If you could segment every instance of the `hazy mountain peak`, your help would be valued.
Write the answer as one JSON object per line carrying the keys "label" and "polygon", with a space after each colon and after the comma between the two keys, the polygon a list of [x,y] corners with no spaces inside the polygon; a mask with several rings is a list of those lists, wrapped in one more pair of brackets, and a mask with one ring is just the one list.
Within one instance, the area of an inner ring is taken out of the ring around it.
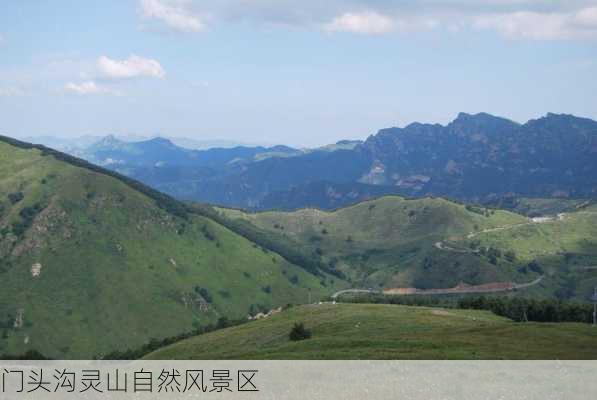
{"label": "hazy mountain peak", "polygon": [[114,135],[110,134],[102,138],[93,145],[95,147],[110,147],[119,146],[125,143],[120,140]]}
{"label": "hazy mountain peak", "polygon": [[566,130],[579,128],[591,132],[597,133],[597,121],[587,118],[580,117],[570,114],[559,114],[550,112],[541,118],[529,120],[524,127],[537,127],[547,129],[564,129]]}
{"label": "hazy mountain peak", "polygon": [[463,112],[460,112],[455,120],[451,124],[465,123],[488,124],[494,124],[498,123],[500,124],[515,125],[519,124],[506,118],[495,116],[491,114],[485,112],[481,112],[476,114],[471,114]]}
{"label": "hazy mountain peak", "polygon": [[178,147],[169,139],[161,137],[156,137],[143,142],[146,144],[156,145],[165,146]]}

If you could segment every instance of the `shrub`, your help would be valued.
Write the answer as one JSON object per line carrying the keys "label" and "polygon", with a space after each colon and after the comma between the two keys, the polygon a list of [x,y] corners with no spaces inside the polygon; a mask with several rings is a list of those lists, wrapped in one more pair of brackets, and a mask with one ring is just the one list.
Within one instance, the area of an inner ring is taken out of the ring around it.
{"label": "shrub", "polygon": [[12,193],[8,195],[8,198],[11,203],[13,205],[21,201],[24,197],[23,193],[21,192],[15,192],[17,193]]}
{"label": "shrub", "polygon": [[291,341],[298,341],[305,340],[311,338],[311,334],[310,330],[306,329],[303,322],[299,323],[295,323],[293,327],[290,332],[289,337]]}
{"label": "shrub", "polygon": [[207,289],[197,286],[195,288],[195,292],[199,294],[207,303],[212,303],[213,299],[211,295]]}
{"label": "shrub", "polygon": [[507,261],[512,263],[515,262],[516,258],[516,255],[514,251],[510,250],[504,253],[504,257],[505,257]]}
{"label": "shrub", "polygon": [[531,271],[541,274],[543,273],[543,269],[535,259],[534,261],[530,262],[527,266]]}

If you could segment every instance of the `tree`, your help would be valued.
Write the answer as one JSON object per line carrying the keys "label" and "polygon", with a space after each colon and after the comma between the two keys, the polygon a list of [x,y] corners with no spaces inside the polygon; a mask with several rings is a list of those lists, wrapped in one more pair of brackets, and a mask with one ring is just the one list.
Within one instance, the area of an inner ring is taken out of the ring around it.
{"label": "tree", "polygon": [[504,253],[504,256],[508,262],[513,263],[516,259],[516,255],[514,251],[510,250],[509,250]]}
{"label": "tree", "polygon": [[311,338],[311,334],[310,330],[306,329],[303,322],[299,323],[295,323],[293,327],[290,332],[289,337],[291,341],[298,341],[305,340]]}

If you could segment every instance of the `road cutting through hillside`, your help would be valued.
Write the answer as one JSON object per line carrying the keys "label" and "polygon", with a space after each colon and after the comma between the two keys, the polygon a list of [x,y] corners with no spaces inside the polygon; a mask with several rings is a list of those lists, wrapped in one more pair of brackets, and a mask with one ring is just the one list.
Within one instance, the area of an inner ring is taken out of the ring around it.
{"label": "road cutting through hillside", "polygon": [[544,275],[542,275],[535,280],[526,283],[504,282],[492,282],[484,284],[472,285],[461,283],[452,288],[425,289],[411,288],[391,288],[382,290],[364,289],[348,289],[336,292],[330,297],[335,301],[342,295],[350,293],[357,294],[371,294],[394,295],[433,295],[456,294],[496,293],[524,289],[538,285],[544,279]]}
{"label": "road cutting through hillside", "polygon": [[[568,216],[565,213],[561,213],[554,217],[541,217],[531,218],[528,222],[508,225],[492,228],[485,229],[477,232],[472,232],[466,235],[466,239],[472,239],[482,234],[512,229],[530,225],[542,224],[565,220],[564,219]],[[449,246],[444,241],[440,241],[433,244],[438,250],[464,254],[475,254],[479,253],[479,250],[461,248],[461,249]]]}

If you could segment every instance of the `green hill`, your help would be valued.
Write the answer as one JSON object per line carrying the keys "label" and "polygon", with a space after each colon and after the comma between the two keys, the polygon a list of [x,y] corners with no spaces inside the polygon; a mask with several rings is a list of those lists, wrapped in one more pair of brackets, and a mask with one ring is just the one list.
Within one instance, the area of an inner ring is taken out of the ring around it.
{"label": "green hill", "polygon": [[525,293],[538,296],[587,299],[597,282],[597,213],[593,203],[585,201],[563,201],[532,199],[522,199],[521,204],[535,212],[552,210],[567,211],[563,214],[531,218],[511,212],[455,203],[441,198],[410,199],[394,196],[388,196],[331,212],[309,209],[287,212],[276,211],[256,213],[249,213],[237,210],[219,209],[220,213],[233,220],[249,222],[259,229],[289,241],[344,273],[356,288],[451,288],[462,282],[473,285],[500,282],[524,283],[533,281],[544,275],[540,283],[525,289]]}
{"label": "green hill", "polygon": [[249,221],[260,229],[273,233],[292,241],[314,255],[321,255],[326,261],[347,275],[356,287],[382,287],[386,288],[415,286],[420,288],[451,287],[463,280],[471,284],[516,279],[518,275],[514,263],[505,262],[499,267],[490,263],[488,259],[464,252],[460,253],[442,251],[435,246],[437,242],[450,238],[464,237],[471,232],[476,232],[501,226],[527,222],[527,218],[510,212],[467,206],[439,198],[430,198],[411,200],[396,196],[387,196],[331,212],[309,209],[292,212],[278,212],[246,213],[238,210],[220,209],[229,218]]}
{"label": "green hill", "polygon": [[[325,304],[295,307],[265,319],[187,339],[149,354],[146,359],[594,359],[597,355],[597,330],[586,324],[515,323],[485,311],[459,310],[387,305]],[[306,327],[312,331],[312,338],[292,343],[287,336],[296,322],[304,322]]]}
{"label": "green hill", "polygon": [[245,318],[247,314],[289,303],[306,301],[309,291],[315,300],[333,291],[338,280],[318,271],[310,273],[277,254],[250,241],[210,219],[192,212],[185,206],[138,183],[53,151],[0,137],[0,350],[0,354],[15,354],[34,349],[53,358],[88,358],[116,350],[135,348],[153,338],[163,338],[191,331],[198,326],[216,322],[220,317]]}

